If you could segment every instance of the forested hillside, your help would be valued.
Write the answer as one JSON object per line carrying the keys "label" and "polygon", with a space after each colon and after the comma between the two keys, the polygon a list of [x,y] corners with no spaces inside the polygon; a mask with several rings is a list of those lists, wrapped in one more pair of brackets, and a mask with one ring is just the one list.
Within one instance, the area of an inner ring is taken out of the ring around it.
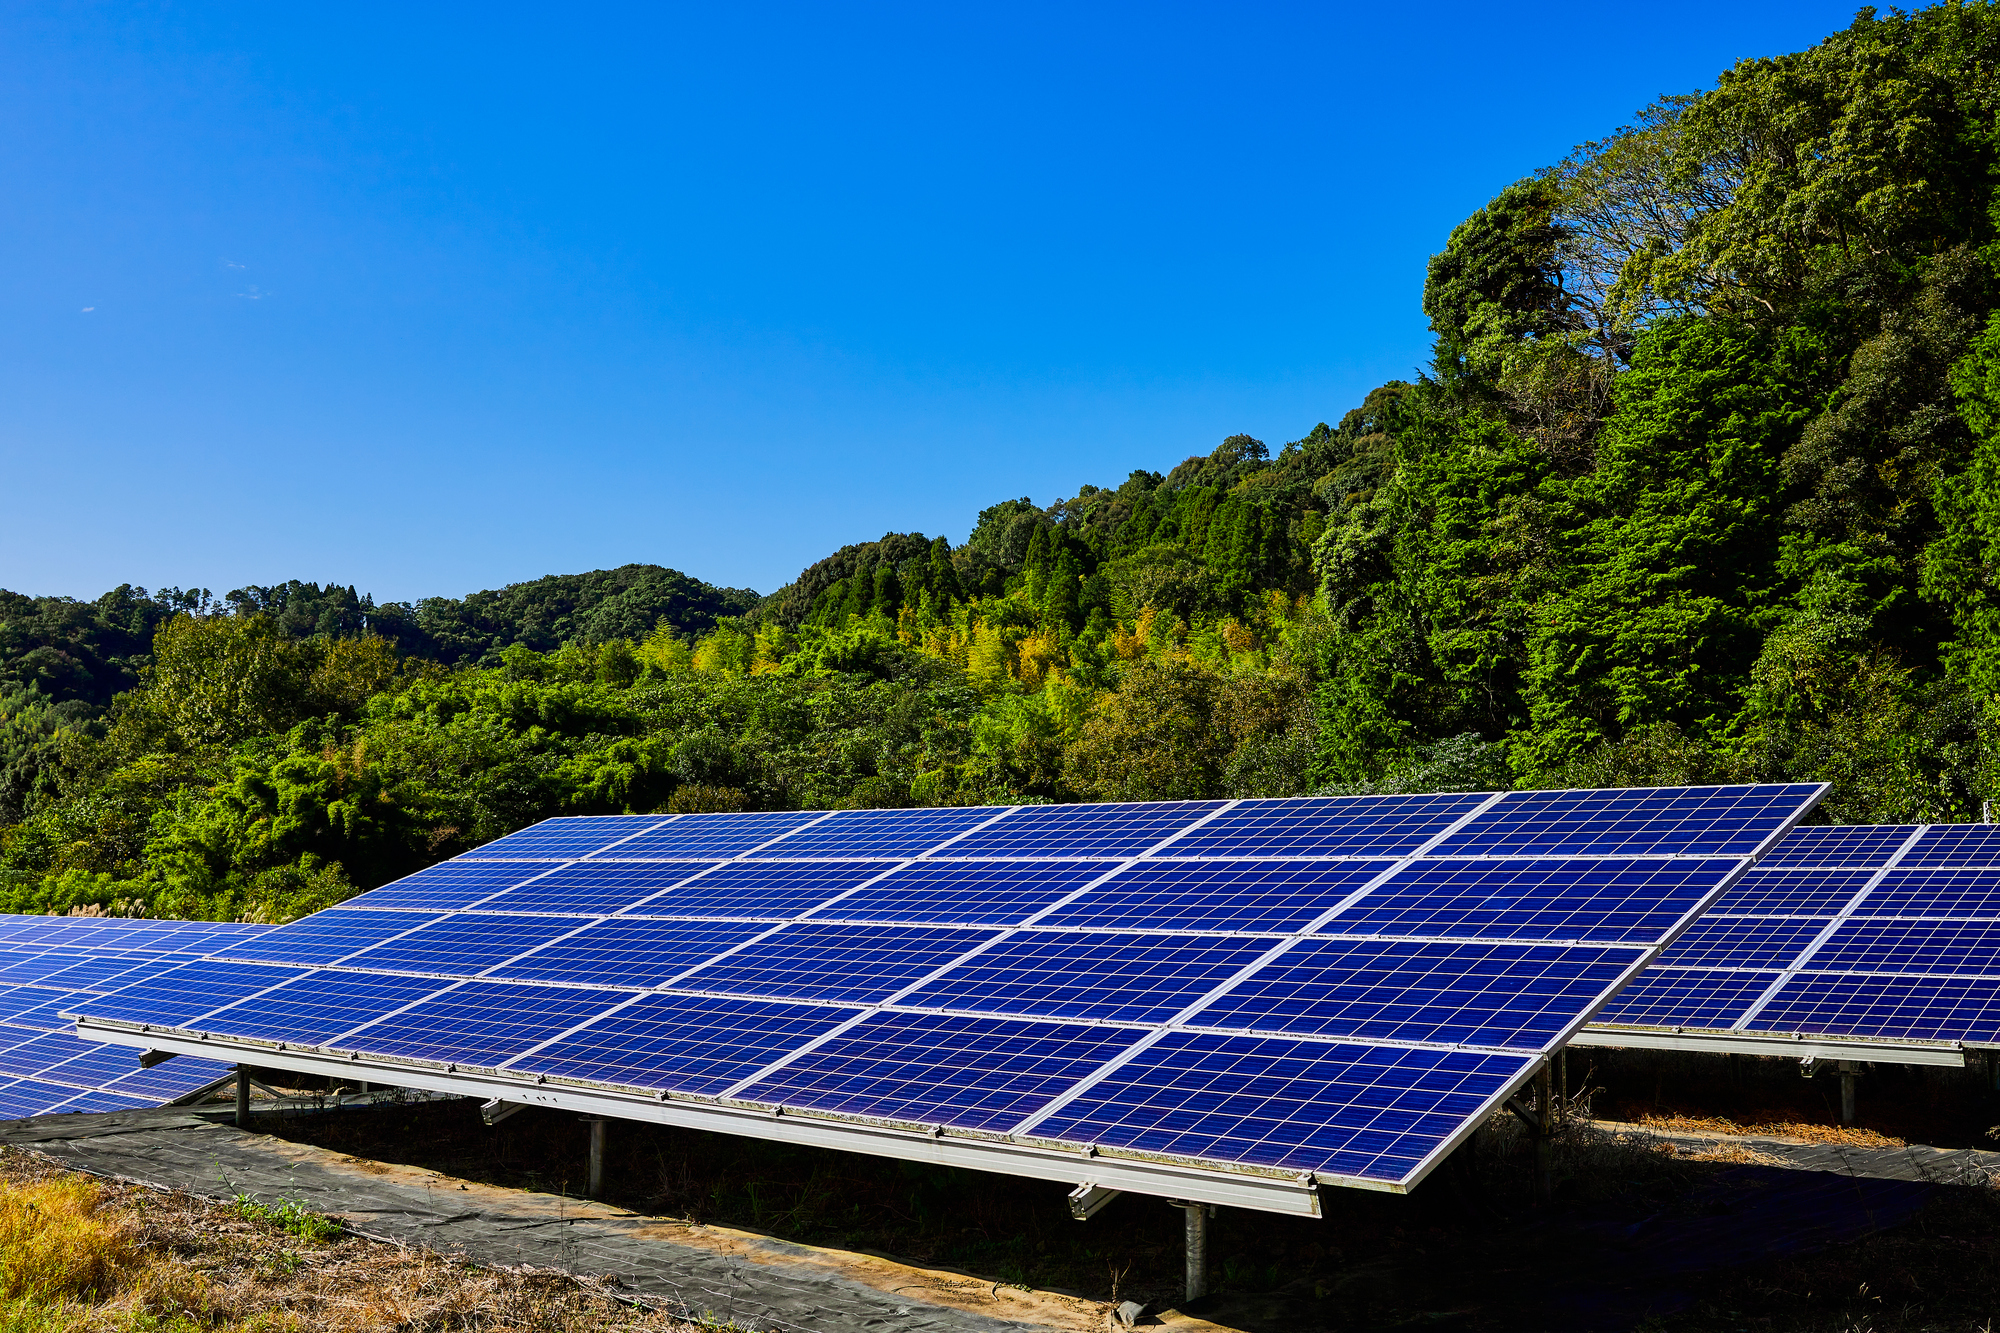
{"label": "forested hillside", "polygon": [[284,918],[557,813],[1040,801],[1724,780],[1820,779],[1835,787],[1819,817],[1847,821],[1976,820],[2000,783],[2000,318],[2000,10],[1973,4],[1862,18],[1808,52],[1741,65],[1507,188],[1453,231],[1424,283],[1435,362],[1281,448],[1238,434],[1210,453],[1045,505],[1009,499],[982,511],[963,545],[906,532],[840,549],[764,600],[643,565],[409,605],[375,605],[350,589],[295,583],[228,594],[120,588],[92,604],[0,593],[0,907]]}

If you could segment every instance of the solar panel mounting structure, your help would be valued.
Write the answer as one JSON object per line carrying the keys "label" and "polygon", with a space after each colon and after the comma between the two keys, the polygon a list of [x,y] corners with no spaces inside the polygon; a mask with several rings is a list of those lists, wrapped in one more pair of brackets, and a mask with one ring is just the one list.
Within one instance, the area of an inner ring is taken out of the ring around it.
{"label": "solar panel mounting structure", "polygon": [[77,1008],[78,1034],[94,1040],[396,1085],[1075,1183],[1074,1202],[1134,1191],[1183,1202],[1316,1215],[1321,1184],[1405,1192],[1546,1066],[1547,1057],[1744,873],[1824,792],[1818,784],[1760,786],[552,820],[298,922]]}
{"label": "solar panel mounting structure", "polygon": [[2000,824],[1815,827],[1794,831],[1641,980],[1604,1011],[1572,1044],[1781,1055],[1802,1058],[1962,1067],[1969,1053],[2000,1048]]}

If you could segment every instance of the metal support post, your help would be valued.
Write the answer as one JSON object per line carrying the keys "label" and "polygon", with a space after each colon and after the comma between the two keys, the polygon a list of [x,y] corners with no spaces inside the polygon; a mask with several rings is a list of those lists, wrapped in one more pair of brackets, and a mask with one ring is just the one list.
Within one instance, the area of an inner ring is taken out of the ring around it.
{"label": "metal support post", "polygon": [[1839,1069],[1841,1085],[1841,1124],[1852,1125],[1856,1122],[1857,1112],[1856,1081],[1858,1074],[1852,1061],[1839,1061]]}
{"label": "metal support post", "polygon": [[251,1082],[249,1068],[240,1065],[236,1068],[234,1089],[235,1095],[235,1125],[239,1128],[247,1128],[249,1121],[249,1106]]}
{"label": "metal support post", "polygon": [[589,1127],[589,1149],[586,1196],[592,1198],[599,1198],[603,1191],[604,1166],[606,1139],[606,1119],[593,1117],[583,1120]]}
{"label": "metal support post", "polygon": [[1554,1099],[1552,1093],[1551,1069],[1546,1061],[1536,1076],[1536,1123],[1534,1127],[1534,1153],[1535,1195],[1538,1203],[1546,1204],[1553,1198],[1553,1154],[1552,1135],[1555,1125]]}
{"label": "metal support post", "polygon": [[1208,1225],[1212,1211],[1211,1205],[1179,1201],[1173,1201],[1185,1212],[1186,1286],[1186,1301],[1191,1302],[1207,1295],[1207,1273]]}

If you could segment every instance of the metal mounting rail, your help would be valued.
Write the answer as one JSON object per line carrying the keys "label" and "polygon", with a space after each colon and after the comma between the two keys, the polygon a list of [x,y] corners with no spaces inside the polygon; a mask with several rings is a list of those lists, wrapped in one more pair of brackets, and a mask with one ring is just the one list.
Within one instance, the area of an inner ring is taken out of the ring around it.
{"label": "metal mounting rail", "polygon": [[781,1108],[671,1098],[634,1091],[411,1061],[355,1058],[343,1053],[216,1037],[104,1020],[79,1020],[76,1034],[91,1040],[341,1079],[360,1077],[394,1086],[573,1111],[588,1115],[654,1123],[1067,1183],[1089,1182],[1103,1189],[1303,1216],[1320,1216],[1319,1185],[1334,1184],[1400,1194],[1406,1188],[1379,1181],[1288,1172],[1267,1168],[1213,1169],[1110,1151],[971,1136],[940,1128],[901,1127]]}
{"label": "metal mounting rail", "polygon": [[1843,1059],[1895,1064],[1962,1067],[1967,1063],[1964,1043],[1911,1040],[1894,1040],[1741,1032],[1599,1025],[1584,1028],[1568,1039],[1569,1046],[1688,1051],[1701,1053],[1744,1054],[1803,1059]]}

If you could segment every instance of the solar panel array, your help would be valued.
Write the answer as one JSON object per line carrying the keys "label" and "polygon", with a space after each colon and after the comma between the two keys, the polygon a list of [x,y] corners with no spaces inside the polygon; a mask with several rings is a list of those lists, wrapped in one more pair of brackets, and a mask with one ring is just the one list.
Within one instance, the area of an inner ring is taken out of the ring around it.
{"label": "solar panel array", "polygon": [[1928,1040],[2000,1045],[2000,825],[1816,827],[1795,830],[1600,1017],[1602,1025],[1888,1040]]}
{"label": "solar panel array", "polygon": [[147,1070],[135,1070],[131,1051],[77,1038],[60,1014],[88,1004],[92,998],[269,931],[272,927],[193,922],[0,914],[0,1120],[64,1111],[107,1111],[157,1106],[202,1089],[230,1073],[228,1065],[185,1056]]}
{"label": "solar panel array", "polygon": [[1821,793],[1817,785],[1719,788],[557,819],[77,1008],[90,1019],[169,1028],[216,1038],[685,1099],[1215,1166],[1275,1167],[1361,1181],[1407,1183],[1514,1087]]}

